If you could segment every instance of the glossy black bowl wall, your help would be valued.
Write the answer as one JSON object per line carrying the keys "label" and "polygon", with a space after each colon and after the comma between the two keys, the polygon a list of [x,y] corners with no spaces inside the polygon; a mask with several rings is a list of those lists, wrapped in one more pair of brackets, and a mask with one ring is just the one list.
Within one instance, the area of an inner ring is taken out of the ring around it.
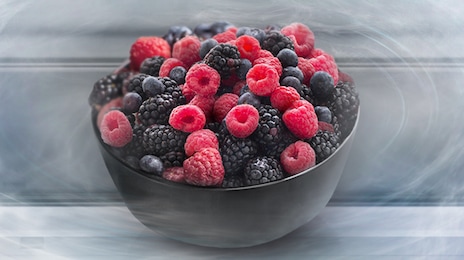
{"label": "glossy black bowl wall", "polygon": [[[148,177],[142,173],[131,168],[113,155],[105,144],[99,139],[101,153],[110,174],[125,203],[134,216],[143,224],[162,235],[177,240],[198,245],[224,248],[253,246],[274,240],[287,234],[308,222],[318,214],[326,205],[330,199],[338,183],[344,168],[358,123],[356,122],[353,130],[340,147],[329,159],[306,171],[282,180],[262,185],[250,186],[238,188],[205,188],[179,184],[159,178]],[[94,123],[95,131],[98,137],[99,133]]]}

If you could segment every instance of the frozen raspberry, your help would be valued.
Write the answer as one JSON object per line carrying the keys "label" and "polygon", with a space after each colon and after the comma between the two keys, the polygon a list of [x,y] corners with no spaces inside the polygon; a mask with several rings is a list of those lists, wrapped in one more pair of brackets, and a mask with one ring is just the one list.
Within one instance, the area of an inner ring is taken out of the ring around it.
{"label": "frozen raspberry", "polygon": [[273,57],[262,57],[256,58],[253,62],[253,66],[260,64],[264,64],[269,65],[275,69],[279,76],[279,78],[282,74],[283,70],[280,60],[276,57],[272,56]]}
{"label": "frozen raspberry", "polygon": [[330,123],[329,123],[322,121],[318,121],[318,130],[322,131],[331,132],[329,133],[334,133],[334,126]]}
{"label": "frozen raspberry", "polygon": [[189,133],[190,133],[203,128],[206,122],[206,118],[204,112],[199,107],[195,105],[188,104],[186,105],[181,105],[174,108],[171,113],[169,119],[169,123],[174,129]]}
{"label": "frozen raspberry", "polygon": [[214,106],[216,100],[214,96],[205,96],[195,95],[189,103],[189,104],[194,105],[195,105],[201,108],[204,113],[207,120],[207,121],[212,118],[213,114],[213,110]]}
{"label": "frozen raspberry", "polygon": [[314,48],[314,44],[315,40],[314,33],[305,25],[301,23],[293,23],[285,26],[281,29],[281,33],[289,37],[293,42],[295,51],[299,57],[308,57],[311,53],[312,49]]}
{"label": "frozen raspberry", "polygon": [[315,135],[318,129],[318,120],[312,104],[305,100],[298,100],[293,103],[283,114],[282,119],[289,130],[297,137],[301,139],[306,139],[310,138]]}
{"label": "frozen raspberry", "polygon": [[159,77],[169,77],[169,75],[172,69],[178,66],[180,66],[184,68],[187,68],[187,66],[180,60],[176,58],[169,58],[164,61],[159,70]]}
{"label": "frozen raspberry", "polygon": [[208,129],[201,129],[191,133],[187,138],[184,147],[185,150],[185,154],[189,157],[193,155],[194,153],[199,151],[205,148],[212,148],[219,149],[219,144],[218,139],[215,133],[212,131]]}
{"label": "frozen raspberry", "polygon": [[296,174],[308,169],[316,164],[316,156],[314,151],[310,144],[303,141],[299,140],[294,143],[289,145],[288,147],[284,149],[280,156],[280,161],[284,170],[290,175]]}
{"label": "frozen raspberry", "polygon": [[186,36],[178,41],[173,45],[172,58],[176,58],[184,63],[187,68],[188,68],[196,62],[201,60],[199,52],[201,44],[200,40],[195,36]]}
{"label": "frozen raspberry", "polygon": [[119,97],[112,100],[106,104],[102,107],[101,108],[98,113],[96,123],[98,128],[99,127],[100,127],[102,119],[106,113],[112,110],[119,109],[121,109],[123,105],[122,101],[122,97]]}
{"label": "frozen raspberry", "polygon": [[275,56],[271,53],[271,52],[267,50],[261,49],[258,53],[256,58],[271,58]]}
{"label": "frozen raspberry", "polygon": [[203,63],[197,63],[191,67],[188,71],[186,75],[186,83],[193,92],[199,95],[206,96],[213,96],[217,91],[221,82],[221,78],[219,74],[216,70],[209,66]]}
{"label": "frozen raspberry", "polygon": [[196,95],[196,93],[192,91],[188,85],[188,84],[183,83],[185,84],[180,85],[180,86],[182,93],[185,97],[187,102],[190,102]]}
{"label": "frozen raspberry", "polygon": [[252,36],[248,35],[242,35],[236,39],[235,44],[237,47],[240,53],[240,57],[243,59],[247,59],[252,62],[258,57],[259,52],[261,49],[260,44],[258,40]]}
{"label": "frozen raspberry", "polygon": [[240,138],[244,138],[250,136],[256,129],[258,125],[259,121],[259,113],[257,109],[253,106],[248,104],[242,104],[236,106],[232,108],[226,116],[225,119],[226,126],[229,133],[236,137]]}
{"label": "frozen raspberry", "polygon": [[293,102],[299,100],[300,96],[296,89],[292,87],[278,86],[272,93],[270,98],[271,104],[271,105],[276,108],[281,112],[283,113],[287,108],[291,106]]}
{"label": "frozen raspberry", "polygon": [[173,167],[170,167],[165,169],[162,174],[162,177],[167,180],[179,183],[185,183],[185,178],[184,171],[183,167],[177,166]]}
{"label": "frozen raspberry", "polygon": [[151,36],[144,36],[138,38],[132,45],[130,51],[130,66],[132,70],[138,71],[142,63],[146,58],[150,58],[154,56],[160,56],[166,58],[171,57],[171,48],[168,42],[161,37]]}
{"label": "frozen raspberry", "polygon": [[221,156],[218,150],[214,148],[206,148],[195,153],[190,157],[185,160],[183,164],[184,171],[185,181],[190,184],[200,186],[221,186],[222,182],[224,178],[225,172],[222,162]]}
{"label": "frozen raspberry", "polygon": [[334,84],[337,84],[339,76],[338,75],[338,68],[334,58],[332,56],[325,52],[319,49],[315,49],[313,52],[316,56],[310,59],[309,60],[313,67],[314,67],[315,71],[325,71],[331,75],[334,81]]}
{"label": "frozen raspberry", "polygon": [[215,101],[213,109],[213,113],[214,119],[216,122],[220,122],[225,118],[227,114],[233,107],[237,105],[238,99],[238,95],[231,93],[226,93],[222,95]]}
{"label": "frozen raspberry", "polygon": [[227,30],[224,32],[220,33],[213,36],[214,41],[215,40],[219,43],[226,43],[232,40],[234,40],[236,39],[236,35],[234,31],[232,30]]}
{"label": "frozen raspberry", "polygon": [[270,96],[273,91],[280,85],[279,80],[279,76],[277,72],[274,68],[269,65],[263,64],[259,64],[252,67],[249,71],[246,78],[246,82],[251,92],[257,95],[262,96]]}
{"label": "frozen raspberry", "polygon": [[133,134],[131,125],[125,114],[118,110],[111,110],[104,115],[100,127],[101,137],[104,142],[109,145],[115,147],[122,147],[129,143],[132,139]]}
{"label": "frozen raspberry", "polygon": [[303,79],[302,83],[308,85],[309,85],[309,82],[312,76],[315,72],[315,69],[310,60],[311,59],[301,58],[303,57],[298,57],[298,63],[297,67],[300,69],[303,74]]}

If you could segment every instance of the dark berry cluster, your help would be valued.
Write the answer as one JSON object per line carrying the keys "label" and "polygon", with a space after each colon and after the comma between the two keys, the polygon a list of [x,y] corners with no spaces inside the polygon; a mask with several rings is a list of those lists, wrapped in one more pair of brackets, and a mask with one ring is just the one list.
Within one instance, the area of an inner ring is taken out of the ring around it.
{"label": "dark berry cluster", "polygon": [[168,180],[192,185],[231,188],[268,183],[302,172],[324,161],[337,151],[341,144],[351,133],[357,118],[359,106],[359,96],[351,79],[346,74],[339,76],[340,71],[333,57],[322,50],[314,47],[314,35],[306,25],[296,22],[285,26],[272,25],[264,29],[249,27],[236,27],[226,21],[207,24],[201,24],[192,29],[186,26],[172,26],[163,37],[153,36],[138,38],[131,47],[129,63],[124,67],[96,82],[89,97],[89,102],[94,112],[102,141],[110,147],[112,151],[130,166],[149,176],[157,176]]}

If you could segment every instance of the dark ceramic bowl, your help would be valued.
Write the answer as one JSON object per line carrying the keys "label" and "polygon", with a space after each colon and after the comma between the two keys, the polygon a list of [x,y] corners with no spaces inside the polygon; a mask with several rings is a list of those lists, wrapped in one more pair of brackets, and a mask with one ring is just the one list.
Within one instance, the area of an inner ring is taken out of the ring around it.
{"label": "dark ceramic bowl", "polygon": [[197,245],[227,248],[252,246],[268,242],[281,237],[300,227],[315,217],[326,205],[330,199],[338,183],[347,160],[359,119],[359,111],[358,118],[351,133],[340,146],[338,150],[323,162],[314,167],[295,175],[275,182],[259,185],[236,188],[213,188],[197,187],[168,181],[159,177],[149,177],[142,172],[135,170],[115,156],[99,137],[99,132],[94,122],[95,132],[99,140],[101,153],[109,172],[127,207],[140,222],[160,234],[169,238]]}

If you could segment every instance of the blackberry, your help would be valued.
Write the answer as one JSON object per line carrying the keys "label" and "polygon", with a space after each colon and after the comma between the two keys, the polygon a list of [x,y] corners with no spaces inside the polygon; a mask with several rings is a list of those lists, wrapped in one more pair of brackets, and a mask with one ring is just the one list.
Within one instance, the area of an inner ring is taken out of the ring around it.
{"label": "blackberry", "polygon": [[288,147],[291,144],[295,142],[299,139],[292,134],[288,129],[284,128],[282,135],[281,141],[277,143],[273,143],[262,147],[260,153],[267,156],[280,160],[280,155],[284,149]]}
{"label": "blackberry", "polygon": [[317,164],[323,161],[336,151],[340,145],[340,141],[338,135],[334,133],[326,131],[321,131],[319,130],[316,135],[307,141],[314,150],[316,155],[316,164]]}
{"label": "blackberry", "polygon": [[95,108],[96,106],[103,105],[107,103],[114,98],[122,95],[122,85],[123,79],[117,74],[111,74],[102,78],[95,82],[92,90],[89,96],[88,101],[91,106]]}
{"label": "blackberry", "polygon": [[151,97],[144,101],[141,105],[138,112],[138,118],[144,126],[150,126],[154,124],[167,124],[168,122],[169,116],[172,110],[178,105],[177,100],[174,99],[172,95],[164,93],[166,94],[161,94],[154,96],[156,97]]}
{"label": "blackberry", "polygon": [[221,123],[213,121],[214,122],[207,122],[204,128],[207,129],[208,129],[216,133],[220,131],[219,130]]}
{"label": "blackberry", "polygon": [[239,174],[241,175],[237,175],[225,176],[222,183],[222,187],[225,188],[233,188],[245,186],[243,174]]}
{"label": "blackberry", "polygon": [[226,79],[230,77],[232,71],[238,69],[241,62],[240,54],[236,46],[224,43],[220,43],[214,47],[208,52],[203,60],[206,64],[218,71],[222,79]]}
{"label": "blackberry", "polygon": [[226,176],[236,175],[242,172],[244,167],[245,163],[252,158],[255,157],[258,152],[258,144],[254,141],[248,138],[238,138],[233,136],[229,134],[223,138],[220,144],[220,151]]}
{"label": "blackberry", "polygon": [[143,125],[137,124],[133,126],[133,135],[132,139],[130,143],[123,147],[124,153],[127,156],[132,156],[137,158],[141,158],[145,153],[145,151],[143,145],[143,134],[146,129],[147,128]]}
{"label": "blackberry", "polygon": [[252,134],[252,138],[262,146],[269,146],[277,145],[281,141],[282,137],[282,132],[284,128],[284,124],[281,118],[282,116],[280,112],[275,108],[270,105],[261,105],[258,110],[259,114],[259,120],[257,128]]}
{"label": "blackberry", "polygon": [[184,144],[186,140],[188,134],[184,132],[177,130],[173,128],[169,125],[164,125],[161,124],[157,125],[153,125],[149,127],[144,131],[143,136],[143,146],[146,153],[155,155],[160,156],[165,155],[170,152],[184,152]]}
{"label": "blackberry", "polygon": [[302,99],[306,100],[315,106],[318,105],[315,101],[314,96],[310,87],[304,84],[302,84],[301,87],[301,89],[297,89],[297,91]]}
{"label": "blackberry", "polygon": [[136,118],[135,114],[131,113],[130,114],[126,114],[126,117],[130,123],[130,124],[132,128],[134,127],[136,122]]}
{"label": "blackberry", "polygon": [[148,58],[143,61],[140,67],[140,73],[141,73],[157,77],[159,76],[159,71],[161,66],[165,60],[165,58],[161,56],[153,56],[155,57]]}
{"label": "blackberry", "polygon": [[144,100],[148,99],[147,98],[146,94],[144,92],[142,86],[143,80],[148,77],[150,77],[150,75],[142,73],[141,73],[134,75],[128,82],[128,83],[126,87],[127,92],[135,92],[139,94],[142,98]]}
{"label": "blackberry", "polygon": [[172,79],[168,77],[159,77],[158,79],[164,84],[165,88],[164,93],[166,94],[170,94],[175,102],[176,100],[177,105],[183,105],[187,103],[186,98],[183,94],[181,89],[175,80]]}
{"label": "blackberry", "polygon": [[246,165],[244,171],[244,180],[246,185],[253,185],[266,183],[278,180],[283,178],[284,176],[281,165],[277,159],[269,157],[263,156],[259,156],[250,160]]}
{"label": "blackberry", "polygon": [[262,43],[261,44],[261,48],[269,51],[275,56],[283,49],[288,48],[286,49],[294,50],[294,45],[291,39],[288,37],[284,35],[279,31],[275,30],[269,30],[271,31],[267,31]]}
{"label": "blackberry", "polygon": [[350,133],[353,127],[356,120],[359,104],[359,99],[358,94],[353,84],[346,82],[339,82],[336,86],[328,103],[329,108],[337,119],[337,120],[340,125],[340,129],[342,141]]}
{"label": "blackberry", "polygon": [[186,156],[184,152],[180,151],[172,151],[165,154],[159,156],[163,164],[164,168],[168,168],[178,166],[182,166],[183,164],[183,162],[186,158]]}

